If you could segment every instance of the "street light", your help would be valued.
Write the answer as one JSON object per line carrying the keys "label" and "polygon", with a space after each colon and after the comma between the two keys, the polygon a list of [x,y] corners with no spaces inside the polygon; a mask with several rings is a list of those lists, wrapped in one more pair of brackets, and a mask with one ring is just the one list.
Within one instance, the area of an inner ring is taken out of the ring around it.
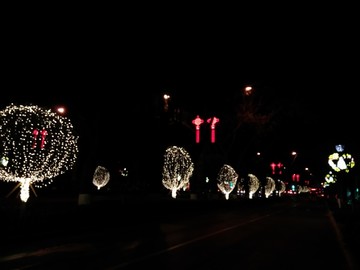
{"label": "street light", "polygon": [[244,89],[244,94],[247,96],[251,95],[253,90],[254,89],[250,86],[246,86]]}
{"label": "street light", "polygon": [[169,105],[168,102],[169,98],[170,100],[170,95],[166,94],[163,95],[164,103],[164,111],[167,112],[168,110]]}

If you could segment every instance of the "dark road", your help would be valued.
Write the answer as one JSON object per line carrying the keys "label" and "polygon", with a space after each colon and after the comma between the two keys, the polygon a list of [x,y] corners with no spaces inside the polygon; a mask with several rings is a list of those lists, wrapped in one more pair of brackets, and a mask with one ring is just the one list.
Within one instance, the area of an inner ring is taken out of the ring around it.
{"label": "dark road", "polygon": [[85,206],[75,206],[53,210],[42,208],[40,213],[40,205],[33,205],[24,211],[29,213],[16,221],[12,227],[2,231],[4,235],[1,247],[0,269],[142,269],[146,268],[167,269],[262,269],[266,268],[287,269],[358,269],[354,257],[343,242],[341,233],[324,199],[295,198],[271,199],[263,200],[222,200],[216,201],[184,200],[147,201],[131,203],[104,201]]}

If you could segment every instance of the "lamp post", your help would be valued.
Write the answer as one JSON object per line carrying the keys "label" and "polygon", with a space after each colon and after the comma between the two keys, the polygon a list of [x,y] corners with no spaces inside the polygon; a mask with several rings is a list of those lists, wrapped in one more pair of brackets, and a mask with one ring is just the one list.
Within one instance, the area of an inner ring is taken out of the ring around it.
{"label": "lamp post", "polygon": [[164,105],[164,112],[168,112],[169,107],[169,103],[170,95],[166,94],[163,95]]}

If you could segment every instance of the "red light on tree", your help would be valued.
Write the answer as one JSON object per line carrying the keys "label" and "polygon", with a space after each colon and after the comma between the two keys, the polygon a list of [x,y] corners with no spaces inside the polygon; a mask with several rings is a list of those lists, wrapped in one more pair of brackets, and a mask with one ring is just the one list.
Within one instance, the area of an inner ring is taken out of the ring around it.
{"label": "red light on tree", "polygon": [[41,135],[41,139],[40,148],[43,149],[45,144],[45,138],[47,134],[48,134],[46,130],[42,130],[40,133],[37,129],[34,129],[33,132],[34,137],[33,139],[33,143],[32,147],[35,148],[36,148],[38,136],[39,134]]}
{"label": "red light on tree", "polygon": [[218,124],[219,120],[217,117],[213,117],[208,119],[207,118],[207,123],[210,123],[211,127],[210,125],[211,129],[211,143],[215,143],[215,126],[217,122]]}
{"label": "red light on tree", "polygon": [[197,115],[197,117],[191,122],[195,125],[196,137],[196,143],[199,143],[200,141],[200,125],[205,121],[199,117],[199,115]]}
{"label": "red light on tree", "polygon": [[40,132],[41,136],[41,143],[40,148],[43,149],[45,144],[45,138],[47,134],[48,134],[46,130],[43,130]]}

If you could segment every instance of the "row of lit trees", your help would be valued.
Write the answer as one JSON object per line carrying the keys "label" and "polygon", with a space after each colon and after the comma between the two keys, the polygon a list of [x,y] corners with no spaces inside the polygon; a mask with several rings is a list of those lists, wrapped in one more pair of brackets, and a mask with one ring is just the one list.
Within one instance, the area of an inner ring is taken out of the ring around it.
{"label": "row of lit trees", "polygon": [[[190,109],[174,101],[172,96],[167,92],[163,97],[163,111],[171,124],[174,125],[174,119],[177,119],[178,125],[183,126],[192,136],[193,140],[193,144],[179,140],[175,143],[187,146],[194,155],[194,161],[198,169],[193,177],[194,178],[194,187],[198,185],[199,192],[208,184],[204,184],[203,179],[209,175],[215,177],[217,168],[223,164],[234,164],[234,168],[244,174],[247,172],[241,170],[248,170],[248,173],[255,172],[262,178],[268,173],[270,160],[268,159],[261,163],[250,158],[257,148],[266,148],[265,152],[279,152],[282,146],[276,146],[271,140],[280,134],[279,129],[282,123],[283,118],[281,104],[277,103],[272,103],[273,99],[263,96],[269,93],[261,92],[248,84],[239,91],[235,91],[233,95],[230,95],[225,108],[219,115],[214,113],[196,112],[196,107]],[[296,185],[311,185],[311,172],[307,169],[295,171],[295,166],[289,164],[285,164],[287,168],[286,174],[278,176],[283,180]],[[292,163],[298,157],[295,151],[292,157]],[[168,136],[170,145],[174,143],[172,136]],[[188,140],[189,136],[185,138]]]}
{"label": "row of lit trees", "polygon": [[[216,180],[218,191],[222,193],[228,201],[231,192],[235,189],[238,195],[252,199],[255,193],[260,192],[266,199],[275,193],[279,196],[286,191],[286,185],[283,181],[279,179],[276,182],[271,176],[266,176],[264,185],[254,174],[248,174],[247,176],[240,179],[238,174],[233,167],[225,163],[218,172]],[[189,153],[182,147],[176,146],[172,146],[165,149],[162,179],[163,186],[171,191],[171,196],[176,199],[178,191],[185,190],[190,191],[190,179],[194,170],[194,163],[193,163]],[[303,189],[299,189],[298,192],[306,192],[309,190]]]}

